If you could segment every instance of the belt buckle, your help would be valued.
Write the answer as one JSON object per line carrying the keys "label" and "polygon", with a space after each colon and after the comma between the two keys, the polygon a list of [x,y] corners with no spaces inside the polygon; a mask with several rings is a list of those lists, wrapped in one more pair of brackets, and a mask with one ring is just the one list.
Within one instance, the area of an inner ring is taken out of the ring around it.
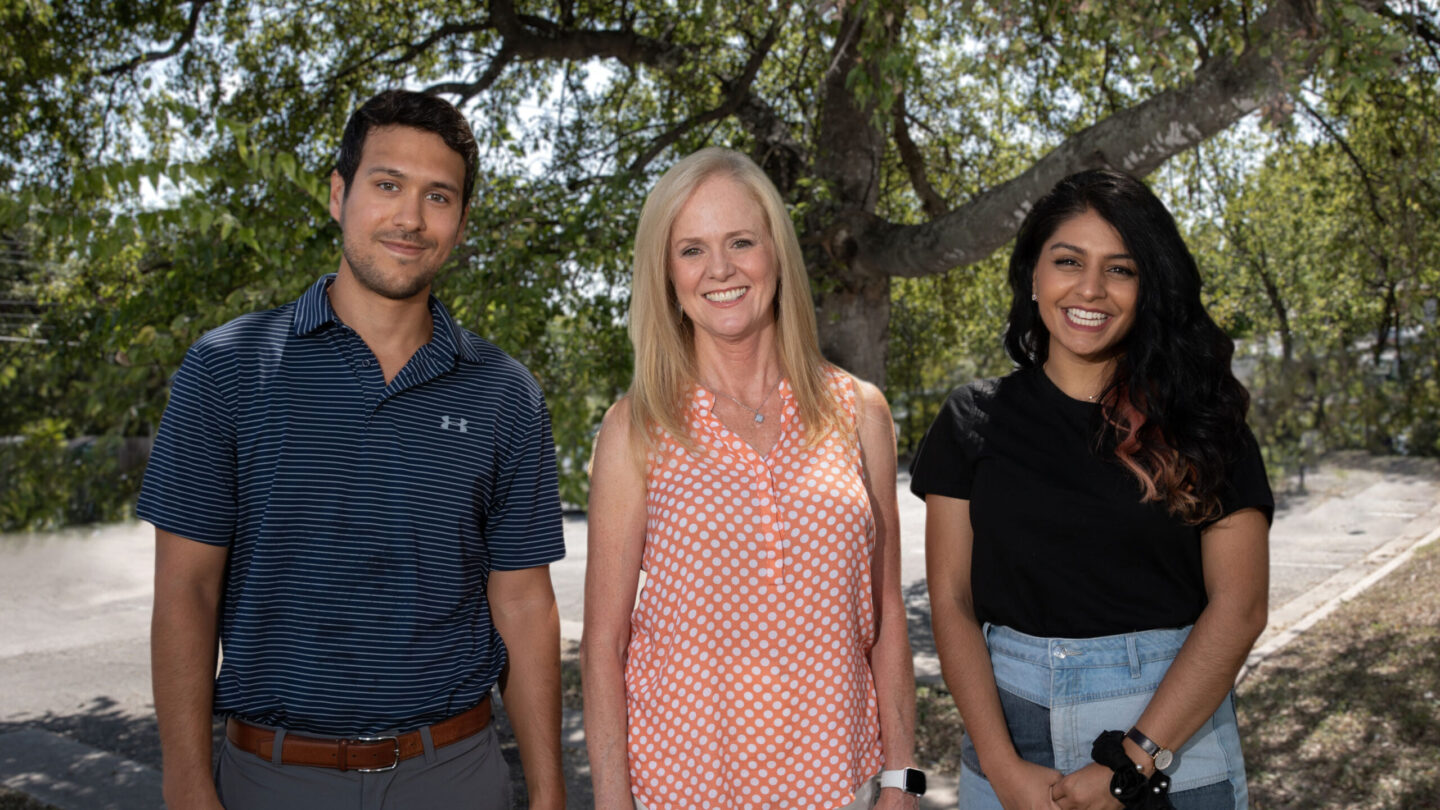
{"label": "belt buckle", "polygon": [[377,736],[359,736],[354,738],[354,742],[382,742],[388,740],[392,742],[394,749],[394,761],[387,766],[376,768],[356,768],[351,770],[361,773],[387,772],[396,769],[400,760],[400,748],[397,735],[379,735]]}

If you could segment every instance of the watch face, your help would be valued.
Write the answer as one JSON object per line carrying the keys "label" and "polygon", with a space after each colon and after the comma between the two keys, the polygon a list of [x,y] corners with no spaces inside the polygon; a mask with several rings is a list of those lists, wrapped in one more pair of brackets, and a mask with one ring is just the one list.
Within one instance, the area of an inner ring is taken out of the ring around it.
{"label": "watch face", "polygon": [[926,790],[926,777],[923,771],[916,769],[906,769],[906,783],[904,789],[905,792],[919,796],[924,794]]}
{"label": "watch face", "polygon": [[1154,754],[1154,763],[1157,769],[1161,770],[1165,770],[1169,768],[1173,761],[1173,753],[1168,749],[1161,748]]}

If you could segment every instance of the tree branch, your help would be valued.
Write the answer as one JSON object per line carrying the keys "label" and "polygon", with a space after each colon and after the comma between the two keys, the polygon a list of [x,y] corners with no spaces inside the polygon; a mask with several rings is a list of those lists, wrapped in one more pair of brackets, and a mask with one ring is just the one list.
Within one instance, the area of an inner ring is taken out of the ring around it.
{"label": "tree branch", "polygon": [[100,75],[108,77],[127,72],[144,64],[163,60],[173,56],[193,40],[197,30],[202,9],[212,0],[191,0],[189,17],[185,28],[167,49],[156,51],[148,51],[123,62],[100,70]]}
{"label": "tree branch", "polygon": [[1431,54],[1432,58],[1440,59],[1440,53],[1437,53],[1437,46],[1440,46],[1440,34],[1418,14],[1397,12],[1386,5],[1382,5],[1378,13],[1401,24],[1408,29],[1411,34],[1419,38],[1426,46]]}
{"label": "tree branch", "polygon": [[441,40],[453,36],[477,33],[492,28],[492,23],[488,20],[479,22],[463,24],[446,23],[418,42],[406,44],[405,52],[386,61],[391,65],[397,66],[408,62],[423,54],[431,47]]}
{"label": "tree branch", "polygon": [[560,27],[551,21],[531,15],[517,15],[512,0],[490,0],[491,21],[504,40],[504,46],[513,50],[515,60],[522,62],[544,60],[583,60],[593,58],[611,58],[627,66],[644,65],[660,69],[675,69],[687,59],[684,49],[670,42],[640,35],[629,29],[586,30]]}
{"label": "tree branch", "polygon": [[423,92],[434,94],[453,94],[459,97],[458,106],[463,106],[475,96],[486,90],[498,80],[505,70],[514,60],[514,52],[507,46],[503,46],[498,53],[492,57],[484,73],[474,82],[441,82],[430,85],[423,89]]}
{"label": "tree branch", "polygon": [[737,113],[737,117],[756,143],[754,158],[787,200],[801,178],[809,174],[809,156],[803,144],[793,137],[790,127],[783,117],[763,100],[752,94],[746,98]]}
{"label": "tree branch", "polygon": [[1398,12],[1383,4],[1376,13],[1401,23],[1422,40],[1432,44],[1440,44],[1440,34],[1417,14]]}
{"label": "tree branch", "polygon": [[727,91],[726,99],[716,107],[693,116],[672,127],[657,138],[632,162],[628,170],[633,173],[639,173],[662,152],[694,128],[710,122],[717,121],[736,113],[748,97],[755,78],[774,44],[784,17],[774,22],[751,54],[738,78],[723,82]]}
{"label": "tree branch", "polygon": [[1379,197],[1373,183],[1372,175],[1345,138],[1302,97],[1297,95],[1297,100],[1301,106],[1309,115],[1344,152],[1358,173],[1365,187],[1368,200],[1373,214],[1379,224],[1388,224],[1388,220],[1380,211]]}
{"label": "tree branch", "polygon": [[[1299,79],[1312,72],[1321,52],[1322,33],[1306,0],[1276,0],[1254,24],[1251,44],[1235,59],[1217,59],[1198,68],[1192,81],[1119,112],[1067,138],[1019,176],[993,188],[942,217],[921,225],[905,226],[870,217],[860,238],[857,260],[875,271],[910,277],[930,275],[982,260],[1011,239],[1033,203],[1062,177],[1087,168],[1109,166],[1143,177],[1173,156],[1209,138],[1285,92]],[[1360,5],[1374,12],[1381,5],[1380,0],[1357,0]]]}
{"label": "tree branch", "polygon": [[932,218],[938,218],[947,212],[948,207],[943,199],[935,190],[928,180],[928,173],[923,154],[910,136],[905,94],[903,89],[897,96],[894,114],[893,135],[901,161],[905,168],[914,189],[922,204],[925,213]]}
{"label": "tree branch", "polygon": [[580,61],[593,58],[613,59],[628,67],[643,65],[662,70],[674,69],[687,59],[684,49],[670,42],[640,35],[629,29],[586,30],[570,27],[574,12],[565,15],[567,21],[561,24],[533,15],[517,14],[512,0],[491,0],[489,19],[479,23],[443,26],[420,42],[408,46],[405,53],[389,61],[392,66],[412,59],[445,37],[493,29],[501,36],[501,46],[480,76],[473,81],[450,81],[433,84],[425,88],[426,92],[452,94],[460,97],[462,104],[491,87],[509,66],[517,62],[552,61]]}

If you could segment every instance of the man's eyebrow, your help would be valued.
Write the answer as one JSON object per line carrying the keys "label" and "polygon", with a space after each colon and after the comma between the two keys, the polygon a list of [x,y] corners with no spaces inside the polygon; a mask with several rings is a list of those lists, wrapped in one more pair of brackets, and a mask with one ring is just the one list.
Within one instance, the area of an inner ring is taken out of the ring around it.
{"label": "man's eyebrow", "polygon": [[[397,168],[382,166],[374,166],[367,170],[366,175],[371,176],[377,174],[383,174],[405,180],[408,176],[405,172]],[[460,191],[459,187],[447,181],[441,180],[437,180],[430,183],[428,187],[442,189],[456,194]]]}

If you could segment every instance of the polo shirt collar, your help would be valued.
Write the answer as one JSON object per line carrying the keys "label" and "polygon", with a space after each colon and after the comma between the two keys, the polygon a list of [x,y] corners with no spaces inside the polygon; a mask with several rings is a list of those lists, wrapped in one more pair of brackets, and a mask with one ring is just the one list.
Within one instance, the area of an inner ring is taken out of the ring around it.
{"label": "polo shirt collar", "polygon": [[[337,324],[341,323],[331,304],[326,290],[336,277],[333,272],[322,276],[304,292],[297,301],[294,319],[294,334],[301,337],[309,335],[332,323]],[[464,332],[453,319],[440,301],[432,293],[427,301],[434,326],[430,345],[445,356],[458,357],[472,363],[482,363],[480,355],[465,337]]]}

